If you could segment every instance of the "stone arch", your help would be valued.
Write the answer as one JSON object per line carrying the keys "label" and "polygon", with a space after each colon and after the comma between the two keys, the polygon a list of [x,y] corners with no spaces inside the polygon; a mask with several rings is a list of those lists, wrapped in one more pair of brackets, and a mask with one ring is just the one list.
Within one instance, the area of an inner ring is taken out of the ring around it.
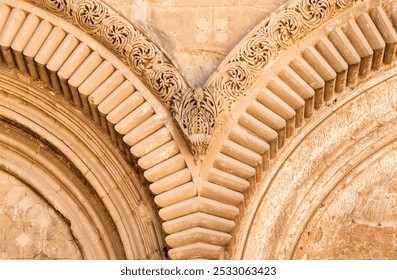
{"label": "stone arch", "polygon": [[293,1],[284,6],[254,29],[230,54],[202,89],[192,89],[158,47],[153,44],[137,29],[99,0],[54,1],[50,0],[14,1],[3,0],[0,12],[1,25],[0,44],[3,61],[10,68],[15,68],[50,86],[49,92],[67,99],[89,117],[107,134],[130,162],[138,165],[158,207],[169,250],[169,256],[174,259],[199,258],[228,258],[223,249],[228,247],[233,249],[239,227],[250,198],[257,188],[263,189],[269,167],[279,160],[283,147],[288,147],[298,131],[305,126],[322,106],[330,104],[335,98],[392,65],[395,56],[397,37],[396,32],[395,1],[320,1],[315,13],[308,13],[314,3],[305,0]]}
{"label": "stone arch", "polygon": [[[395,1],[386,2],[378,1],[353,1],[338,13],[334,14],[312,30],[309,34],[303,33],[291,39],[295,42],[274,48],[275,55],[268,60],[262,55],[263,62],[255,60],[255,56],[261,57],[258,52],[268,53],[270,47],[263,38],[272,37],[264,29],[274,30],[272,24],[284,28],[298,28],[294,24],[288,25],[281,22],[294,22],[294,17],[303,19],[295,13],[309,2],[303,1],[291,1],[276,15],[265,21],[265,25],[257,28],[231,53],[207,84],[220,83],[227,80],[231,88],[241,85],[243,93],[232,102],[230,117],[227,121],[221,121],[214,142],[210,144],[200,172],[204,180],[203,196],[208,189],[218,189],[218,201],[235,207],[236,230],[232,233],[233,238],[229,246],[232,258],[241,258],[244,254],[235,254],[236,246],[241,252],[243,244],[238,243],[246,239],[247,223],[244,217],[249,210],[252,216],[256,208],[251,205],[251,198],[267,190],[269,177],[274,165],[281,162],[286,164],[283,151],[290,148],[294,140],[308,124],[317,120],[317,111],[336,103],[346,94],[377,76],[382,76],[387,69],[393,69],[397,42],[395,10]],[[254,71],[255,75],[247,65],[251,59],[264,67]],[[323,1],[324,5],[334,5],[335,11],[339,2]],[[253,56],[248,58],[249,51]],[[245,226],[240,229],[240,223]],[[280,21],[280,25],[275,24]]]}
{"label": "stone arch", "polygon": [[267,176],[264,189],[258,190],[240,230],[249,234],[237,235],[239,240],[234,248],[233,258],[300,259],[395,259],[395,249],[396,224],[394,207],[395,199],[395,159],[396,131],[395,127],[396,113],[396,70],[393,68],[378,77],[365,83],[359,88],[342,97],[335,105],[318,110],[318,117],[315,122],[309,123],[281,154],[282,159],[278,160]]}
{"label": "stone arch", "polygon": [[[51,10],[49,12],[24,1],[2,1],[0,12],[1,24],[1,60],[7,66],[29,76],[33,80],[39,80],[46,86],[49,93],[59,98],[64,98],[78,108],[100,128],[133,166],[137,166],[152,193],[163,195],[154,197],[157,205],[161,207],[169,206],[173,203],[195,195],[196,191],[192,179],[190,168],[194,162],[166,106],[174,89],[179,90],[185,84],[180,75],[163,54],[160,49],[153,44],[142,34],[101,2],[81,1],[83,6],[88,9],[92,8],[92,4],[97,5],[105,11],[106,16],[114,28],[121,32],[121,36],[126,33],[116,28],[129,28],[134,40],[133,45],[128,45],[130,52],[128,58],[122,57],[111,43],[121,40],[107,37],[99,39],[82,27],[82,22],[71,24],[57,16],[61,15],[70,20],[71,14],[66,11],[63,6],[58,10],[53,10],[52,1],[38,2],[37,6]],[[178,187],[184,190],[188,190],[188,194],[179,192],[166,193]],[[153,60],[157,65],[145,65]],[[105,23],[97,25],[103,28],[108,27]],[[82,6],[74,7],[73,14]],[[119,33],[114,34],[108,31],[117,37]]]}
{"label": "stone arch", "polygon": [[115,152],[110,142],[102,139],[101,133],[80,114],[67,103],[51,96],[39,85],[3,68],[0,75],[1,99],[2,143],[1,169],[22,181],[47,201],[67,222],[84,258],[93,259],[142,259],[163,257],[163,240],[160,225],[152,206],[151,199],[141,186],[139,176],[133,172],[119,152]]}

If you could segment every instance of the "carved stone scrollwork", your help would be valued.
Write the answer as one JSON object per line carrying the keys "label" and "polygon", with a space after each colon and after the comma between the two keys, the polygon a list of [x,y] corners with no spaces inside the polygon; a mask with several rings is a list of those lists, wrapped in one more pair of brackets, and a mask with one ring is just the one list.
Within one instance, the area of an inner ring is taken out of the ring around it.
{"label": "carved stone scrollwork", "polygon": [[229,102],[223,96],[221,92],[212,88],[196,88],[194,89],[189,89],[185,92],[175,96],[172,108],[173,114],[175,119],[188,139],[193,154],[196,158],[196,160],[200,160],[201,156],[205,154],[207,148],[209,143],[210,137],[213,133],[218,120],[223,114],[229,110]]}
{"label": "carved stone scrollwork", "polygon": [[167,108],[170,108],[172,96],[182,91],[186,88],[186,83],[183,77],[159,48],[134,26],[105,4],[98,0],[27,0],[64,18],[73,24],[78,26],[84,31],[92,36],[132,68],[132,69],[152,91]]}
{"label": "carved stone scrollwork", "polygon": [[31,0],[31,2],[34,2],[40,6],[45,7],[50,11],[53,12],[57,13],[61,13],[65,16],[70,17],[72,17],[71,12],[71,8],[73,0]]}
{"label": "carved stone scrollwork", "polygon": [[97,35],[103,27],[101,23],[105,18],[109,17],[109,9],[100,2],[97,3],[89,0],[83,0],[83,1],[76,3],[72,6],[72,12],[74,17],[79,25],[91,35]]}
{"label": "carved stone scrollwork", "polygon": [[135,73],[142,76],[144,70],[150,68],[153,63],[159,64],[163,63],[161,53],[159,53],[157,48],[152,44],[149,43],[143,36],[139,36],[129,44],[126,48],[128,55],[128,61],[130,66]]}
{"label": "carved stone scrollwork", "polygon": [[171,64],[167,63],[156,63],[156,60],[154,63],[149,65],[153,68],[145,69],[143,74],[147,81],[148,85],[153,91],[157,93],[159,98],[163,101],[168,108],[170,108],[172,102],[172,98],[177,95],[175,94],[181,93],[184,86],[184,82],[182,76],[175,73],[175,68]]}
{"label": "carved stone scrollwork", "polygon": [[207,82],[206,86],[214,86],[222,91],[226,98],[234,102],[244,96],[249,87],[253,84],[263,71],[268,63],[289,47],[306,36],[307,34],[315,29],[338,13],[345,10],[356,2],[362,1],[360,0],[296,0],[289,3],[284,10],[281,10],[262,26],[257,26],[257,32],[252,34],[242,46],[235,51],[235,55],[230,57],[227,63],[222,64],[222,66]]}
{"label": "carved stone scrollwork", "polygon": [[306,31],[303,25],[302,15],[296,11],[292,10],[285,10],[285,12],[278,15],[271,19],[268,26],[269,34],[277,43],[280,47],[280,49],[284,49],[292,45],[306,34]]}
{"label": "carved stone scrollwork", "polygon": [[114,50],[117,54],[121,56],[125,56],[126,48],[127,43],[133,40],[138,34],[136,30],[133,30],[127,27],[127,22],[118,18],[107,18],[104,22],[106,26],[101,29],[100,37],[103,44],[109,49]]}
{"label": "carved stone scrollwork", "polygon": [[266,64],[274,58],[277,52],[277,47],[276,42],[264,34],[258,33],[257,35],[251,38],[248,42],[238,53],[233,62],[240,61],[245,61],[248,65],[251,71],[258,72],[263,69]]}
{"label": "carved stone scrollwork", "polygon": [[342,9],[350,6],[354,3],[352,2],[357,2],[357,0],[335,0],[335,2],[337,6],[338,7]]}
{"label": "carved stone scrollwork", "polygon": [[221,113],[231,110],[232,105],[246,94],[248,90],[263,72],[268,64],[289,47],[306,36],[310,32],[340,12],[345,11],[355,3],[363,0],[293,0],[256,30],[228,59],[207,82],[203,89],[189,89],[187,84],[183,77],[159,48],[134,26],[100,0],[27,0],[64,18],[94,37],[129,66],[168,109],[173,112],[175,119],[188,140],[195,155],[202,155],[208,146],[209,140]]}
{"label": "carved stone scrollwork", "polygon": [[303,21],[304,25],[310,27],[316,27],[324,22],[330,18],[334,12],[335,8],[335,4],[333,0],[305,0],[299,2],[297,6],[296,11],[301,14],[304,20]]}
{"label": "carved stone scrollwork", "polygon": [[243,96],[247,88],[251,86],[255,79],[255,72],[251,71],[249,65],[246,61],[236,61],[227,65],[222,71],[219,75],[219,77],[214,85],[217,89],[221,90],[222,94],[229,100],[233,102],[237,100]]}

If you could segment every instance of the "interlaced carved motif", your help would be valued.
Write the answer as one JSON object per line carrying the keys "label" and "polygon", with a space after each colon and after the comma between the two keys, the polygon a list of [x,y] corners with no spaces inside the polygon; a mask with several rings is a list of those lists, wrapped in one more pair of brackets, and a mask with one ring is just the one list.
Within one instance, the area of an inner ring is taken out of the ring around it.
{"label": "interlaced carved motif", "polygon": [[105,22],[106,25],[104,29],[102,27],[100,36],[102,43],[109,49],[113,50],[120,56],[124,56],[126,52],[126,47],[127,43],[132,41],[137,35],[137,31],[126,27],[128,26],[126,21],[119,18],[107,18]]}
{"label": "interlaced carved motif", "polygon": [[34,0],[36,1],[31,0],[29,1],[34,2],[37,4],[42,7],[44,7],[48,10],[55,13],[62,13],[64,17],[71,17],[71,8],[72,0]]}
{"label": "interlaced carved motif", "polygon": [[246,45],[241,49],[239,51],[237,55],[233,60],[233,62],[245,61],[248,65],[247,66],[251,71],[255,72],[259,72],[265,66],[267,62],[271,61],[275,56],[277,52],[277,46],[275,40],[269,40],[267,34],[258,33],[257,35],[249,39]]}
{"label": "interlaced carved motif", "polygon": [[167,108],[173,112],[175,120],[191,143],[193,152],[200,154],[208,146],[209,137],[213,131],[221,112],[230,110],[232,104],[245,95],[247,91],[260,76],[268,64],[287,48],[303,38],[309,33],[337,14],[344,11],[360,0],[296,0],[292,1],[270,19],[257,28],[238,49],[234,50],[227,60],[207,82],[203,89],[189,89],[183,77],[159,48],[135,27],[99,0],[26,0],[34,3],[77,25],[86,32],[94,37],[127,64],[143,81]]}
{"label": "interlaced carved motif", "polygon": [[297,6],[296,11],[302,15],[305,26],[316,26],[327,20],[331,17],[335,10],[335,6],[332,0],[305,0],[299,2]]}
{"label": "interlaced carved motif", "polygon": [[145,68],[143,74],[146,79],[149,86],[159,97],[165,104],[169,109],[172,102],[172,98],[176,96],[176,94],[182,92],[180,88],[183,88],[183,80],[179,75],[175,75],[175,68],[169,63],[165,63],[161,61],[156,61],[154,58],[149,65],[150,68]]}
{"label": "interlaced carved motif", "polygon": [[255,79],[254,72],[250,70],[249,64],[245,61],[238,61],[230,63],[226,66],[220,74],[220,77],[214,87],[221,90],[223,95],[228,99],[234,102],[244,95],[245,90],[250,86],[251,86]]}
{"label": "interlaced carved motif", "polygon": [[252,34],[240,48],[232,52],[234,55],[230,56],[228,62],[223,64],[211,78],[207,82],[206,86],[214,86],[222,90],[224,95],[233,101],[235,101],[246,94],[245,93],[260,75],[268,63],[275,58],[283,51],[306,36],[307,34],[320,26],[338,13],[342,12],[359,0],[297,0],[290,3],[263,25],[257,27],[257,32]]}
{"label": "interlaced carved motif", "polygon": [[302,15],[294,10],[285,10],[285,12],[278,15],[271,19],[268,26],[268,34],[275,40],[278,45],[280,49],[285,49],[292,45],[306,34],[303,24]]}
{"label": "interlaced carved motif", "polygon": [[102,29],[104,29],[101,23],[105,18],[109,17],[109,9],[101,3],[95,3],[89,0],[85,0],[78,3],[74,3],[72,7],[73,7],[72,12],[74,17],[80,26],[90,34],[95,36]]}

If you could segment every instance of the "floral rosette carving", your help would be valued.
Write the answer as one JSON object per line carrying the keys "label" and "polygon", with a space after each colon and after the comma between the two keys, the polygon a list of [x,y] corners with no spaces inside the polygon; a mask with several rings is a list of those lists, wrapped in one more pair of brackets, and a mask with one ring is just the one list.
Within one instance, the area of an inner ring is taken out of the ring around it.
{"label": "floral rosette carving", "polygon": [[91,0],[84,0],[81,1],[73,7],[73,14],[78,24],[84,29],[91,34],[96,35],[99,31],[103,27],[102,22],[105,18],[109,17],[109,9],[100,2]]}
{"label": "floral rosette carving", "polygon": [[231,100],[234,101],[238,99],[243,96],[246,90],[252,85],[255,80],[254,74],[251,70],[247,62],[243,61],[236,61],[230,63],[225,67],[219,77],[215,81],[215,87],[221,90],[226,97]]}
{"label": "floral rosette carving", "polygon": [[116,54],[123,55],[125,54],[125,50],[127,43],[131,41],[137,35],[136,31],[129,28],[127,23],[119,18],[108,18],[104,20],[106,26],[100,30],[100,37],[103,44],[109,49],[113,50]]}
{"label": "floral rosette carving", "polygon": [[163,57],[162,59],[161,53],[155,45],[149,42],[142,36],[138,37],[127,45],[128,51],[128,62],[130,66],[134,71],[136,73],[140,75],[142,74],[144,70],[150,68],[152,64],[158,63],[162,63]]}
{"label": "floral rosette carving", "polygon": [[250,39],[243,49],[239,52],[237,56],[233,61],[245,61],[250,69],[256,72],[261,71],[269,61],[274,58],[277,52],[277,46],[275,42],[270,38],[266,35],[262,34],[258,34],[258,35]]}
{"label": "floral rosette carving", "polygon": [[71,17],[71,9],[72,1],[74,0],[36,0],[32,2],[34,2],[39,5],[46,8],[48,10],[55,13],[59,13],[67,15],[69,17]]}
{"label": "floral rosette carving", "polygon": [[176,94],[182,91],[183,88],[185,87],[183,79],[180,75],[172,65],[168,63],[160,63],[154,65],[149,69],[145,69],[143,73],[145,79],[148,85],[161,101],[163,101],[168,107],[170,106],[172,97]]}
{"label": "floral rosette carving", "polygon": [[305,29],[303,25],[303,20],[302,15],[294,10],[285,10],[284,12],[278,15],[271,20],[270,20],[268,28],[270,34],[276,41],[281,48],[284,49],[294,44],[298,40],[302,38],[305,34]]}
{"label": "floral rosette carving", "polygon": [[335,4],[334,0],[303,0],[298,2],[296,11],[301,14],[304,20],[303,21],[304,25],[306,25],[309,30],[316,28],[324,22],[331,17],[334,12],[335,8]]}
{"label": "floral rosette carving", "polygon": [[175,119],[191,144],[191,150],[195,156],[199,156],[204,155],[209,143],[209,138],[212,133],[217,121],[223,112],[227,111],[228,103],[218,90],[211,88],[197,88],[193,89],[189,89],[185,92],[181,92],[176,95],[173,100],[172,110]]}

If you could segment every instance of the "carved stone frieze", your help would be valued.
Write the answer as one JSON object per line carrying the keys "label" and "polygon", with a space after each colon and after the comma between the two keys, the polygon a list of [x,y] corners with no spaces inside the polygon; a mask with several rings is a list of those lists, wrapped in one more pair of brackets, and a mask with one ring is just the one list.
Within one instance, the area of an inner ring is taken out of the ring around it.
{"label": "carved stone frieze", "polygon": [[268,63],[274,59],[283,51],[303,38],[309,33],[314,30],[334,16],[344,11],[355,3],[362,0],[300,0],[291,2],[262,25],[257,26],[257,31],[247,37],[243,44],[242,44],[230,54],[228,59],[207,82],[205,86],[212,86],[223,90],[223,94],[228,98],[235,101],[244,94],[263,71]]}
{"label": "carved stone frieze", "polygon": [[152,42],[137,28],[99,0],[27,0],[61,17],[78,26],[84,31],[94,37],[129,66],[167,108],[171,110],[175,119],[191,145],[191,150],[196,154],[204,153],[211,135],[219,119],[219,112],[229,111],[233,104],[242,97],[258,78],[264,70],[270,61],[274,60],[279,54],[337,14],[346,10],[361,0],[298,0],[292,1],[276,13],[268,20],[263,22],[234,50],[216,72],[210,78],[203,89],[191,89],[177,69],[157,46]]}
{"label": "carved stone frieze", "polygon": [[123,61],[130,66],[132,71],[139,76],[144,83],[149,86],[153,93],[169,108],[173,96],[182,91],[187,87],[186,82],[182,76],[160,49],[132,24],[99,0],[27,0],[67,20],[73,24],[77,25],[84,31],[94,37]]}

